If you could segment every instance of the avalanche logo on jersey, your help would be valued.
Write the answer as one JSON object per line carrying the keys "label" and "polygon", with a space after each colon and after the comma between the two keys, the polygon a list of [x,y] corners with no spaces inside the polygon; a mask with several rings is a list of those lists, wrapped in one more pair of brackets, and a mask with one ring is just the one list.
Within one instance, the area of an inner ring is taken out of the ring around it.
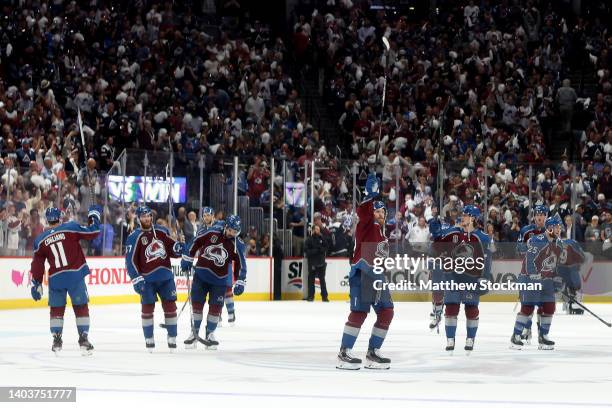
{"label": "avalanche logo on jersey", "polygon": [[550,272],[554,270],[556,266],[557,262],[557,256],[553,253],[547,257],[542,261],[542,265],[541,272]]}
{"label": "avalanche logo on jersey", "polygon": [[154,238],[151,243],[146,247],[145,252],[146,262],[148,263],[153,261],[157,259],[165,259],[167,255],[164,245],[162,242]]}
{"label": "avalanche logo on jersey", "polygon": [[214,264],[219,267],[224,266],[228,258],[228,254],[227,250],[223,246],[223,244],[219,243],[221,244],[207,246],[204,250],[202,256],[206,259],[212,260]]}
{"label": "avalanche logo on jersey", "polygon": [[452,250],[452,257],[455,258],[473,258],[474,256],[474,250],[473,246],[468,244],[464,242],[462,242]]}
{"label": "avalanche logo on jersey", "polygon": [[381,258],[385,258],[388,257],[389,251],[389,245],[388,241],[385,240],[378,243],[376,249],[375,253],[375,257]]}

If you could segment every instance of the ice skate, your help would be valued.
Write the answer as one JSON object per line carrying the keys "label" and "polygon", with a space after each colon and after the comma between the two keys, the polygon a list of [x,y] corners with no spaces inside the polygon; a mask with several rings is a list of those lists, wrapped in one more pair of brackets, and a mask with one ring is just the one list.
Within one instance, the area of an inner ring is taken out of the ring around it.
{"label": "ice skate", "polygon": [[194,332],[191,332],[189,336],[186,340],[184,340],[185,349],[196,349],[197,347],[198,340]]}
{"label": "ice skate", "polygon": [[453,355],[454,350],[455,346],[455,339],[453,338],[447,338],[447,344],[445,350],[450,354],[448,355]]}
{"label": "ice skate", "polygon": [[362,360],[358,358],[353,355],[351,349],[342,348],[338,354],[337,359],[338,359],[336,367],[337,369],[352,370],[359,370],[361,366]]}
{"label": "ice skate", "polygon": [[234,327],[235,325],[235,320],[236,320],[235,316],[235,312],[228,314],[228,321],[227,319],[228,324],[230,327]]}
{"label": "ice skate", "polygon": [[549,339],[547,334],[545,335],[540,334],[538,340],[539,340],[539,344],[538,349],[541,350],[554,350],[554,348],[555,342]]}
{"label": "ice skate", "polygon": [[59,353],[62,349],[63,343],[62,338],[62,334],[60,333],[55,333],[54,335],[53,333],[53,338],[52,351],[57,355],[59,355]]}
{"label": "ice skate", "polygon": [[79,338],[78,343],[80,347],[81,353],[84,356],[88,356],[92,354],[93,352],[94,346],[89,342],[88,337],[88,332],[84,332],[80,334]]}
{"label": "ice skate", "polygon": [[382,357],[379,353],[379,349],[369,349],[366,355],[366,362],[363,368],[372,369],[389,369],[391,360],[388,358]]}
{"label": "ice skate", "polygon": [[434,329],[438,329],[441,321],[441,313],[432,312],[430,315],[431,321],[429,325],[429,329],[433,331]]}
{"label": "ice skate", "polygon": [[197,339],[205,345],[206,350],[217,350],[217,347],[219,344],[214,335],[214,332],[212,332],[207,335],[205,339]]}
{"label": "ice skate", "polygon": [[171,353],[176,350],[177,346],[176,339],[176,337],[167,336],[169,337],[167,339],[168,343],[168,347]]}
{"label": "ice skate", "polygon": [[521,350],[524,345],[524,344],[521,340],[522,336],[520,335],[514,334],[511,336],[511,340],[510,349]]}
{"label": "ice skate", "polygon": [[473,350],[474,346],[474,343],[475,339],[473,338],[466,338],[466,342],[464,348],[465,352],[466,350],[466,355],[470,355]]}
{"label": "ice skate", "polygon": [[146,338],[145,341],[146,345],[146,349],[149,353],[153,353],[153,351],[155,347],[155,343],[154,338]]}

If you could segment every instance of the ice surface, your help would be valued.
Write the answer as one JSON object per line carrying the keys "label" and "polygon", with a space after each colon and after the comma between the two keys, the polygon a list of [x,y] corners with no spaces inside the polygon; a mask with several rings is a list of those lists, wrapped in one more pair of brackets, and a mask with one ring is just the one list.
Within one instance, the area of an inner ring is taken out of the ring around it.
{"label": "ice surface", "polygon": [[[550,335],[557,343],[555,351],[539,351],[535,343],[523,351],[508,350],[515,314],[512,303],[482,303],[479,328],[475,350],[469,357],[464,354],[465,319],[460,315],[455,355],[449,356],[443,351],[445,338],[427,329],[430,307],[429,303],[397,303],[394,319],[382,352],[393,360],[390,371],[342,371],[335,369],[335,359],[348,309],[346,302],[313,303],[297,302],[237,302],[237,323],[235,327],[222,327],[217,330],[218,351],[184,350],[182,344],[189,327],[188,313],[184,313],[179,322],[179,348],[173,355],[168,352],[164,329],[155,327],[157,346],[154,355],[145,352],[138,305],[90,306],[92,322],[90,338],[96,349],[92,357],[80,357],[72,310],[67,308],[64,330],[64,350],[59,358],[50,351],[51,341],[48,326],[48,309],[0,311],[0,386],[77,386],[78,406],[160,406],[272,406],[337,406],[466,407],[612,407],[612,330],[588,315],[581,316],[555,315]],[[365,323],[355,348],[356,354],[364,356],[374,318],[372,314]],[[612,305],[592,304],[591,308],[609,321],[612,317]],[[156,309],[156,323],[161,322],[163,315],[159,303]]]}

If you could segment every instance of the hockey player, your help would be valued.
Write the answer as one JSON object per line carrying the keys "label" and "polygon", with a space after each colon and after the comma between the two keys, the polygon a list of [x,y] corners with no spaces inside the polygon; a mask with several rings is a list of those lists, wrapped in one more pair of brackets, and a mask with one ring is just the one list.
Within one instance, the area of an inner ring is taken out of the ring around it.
{"label": "hockey player", "polygon": [[[185,248],[181,265],[182,271],[189,271],[192,267],[196,258],[194,276],[191,289],[191,301],[193,312],[193,323],[192,332],[185,342],[186,348],[195,348],[198,340],[202,341],[208,349],[215,349],[219,343],[215,338],[214,333],[220,318],[230,271],[229,267],[230,263],[234,263],[233,271],[237,279],[233,287],[233,293],[239,297],[245,290],[247,269],[245,251],[246,246],[238,236],[241,230],[241,221],[237,215],[230,215],[223,229],[211,228],[205,231],[201,231]],[[209,305],[206,327],[206,339],[200,340],[198,334],[203,318],[203,309],[207,296]]]}
{"label": "hockey player", "polygon": [[358,221],[355,233],[355,249],[351,264],[351,269],[349,275],[350,297],[350,313],[344,327],[340,350],[338,357],[337,368],[342,369],[356,370],[360,368],[362,360],[352,355],[352,350],[364,321],[372,307],[377,316],[369,341],[365,367],[372,369],[390,369],[390,359],[380,356],[379,351],[384,341],[394,314],[394,306],[388,288],[382,285],[385,281],[385,275],[374,273],[375,258],[388,258],[389,250],[389,245],[384,233],[384,228],[387,211],[383,201],[375,201],[379,193],[379,183],[375,174],[369,174],[366,183],[366,198],[357,209]]}
{"label": "hockey player", "polygon": [[556,286],[557,290],[561,292],[563,303],[563,309],[569,314],[584,314],[584,309],[577,307],[573,307],[574,303],[572,299],[578,298],[578,292],[581,288],[581,279],[579,271],[581,266],[585,260],[585,256],[578,242],[572,239],[565,239],[563,248],[557,269]]}
{"label": "hockey player", "polygon": [[90,355],[94,348],[88,338],[90,323],[88,304],[89,299],[84,278],[90,272],[79,240],[94,240],[100,232],[100,220],[102,209],[98,206],[91,206],[88,212],[89,226],[82,226],[73,221],[61,223],[64,214],[57,208],[53,207],[46,210],[45,215],[49,228],[36,238],[33,245],[34,255],[31,265],[32,283],[31,292],[32,298],[36,301],[41,300],[43,293],[42,283],[45,270],[45,260],[50,264],[48,282],[49,286],[50,328],[53,338],[52,351],[58,353],[62,348],[63,319],[65,311],[67,293],[70,297],[74,310],[79,338],[78,342],[83,355]]}
{"label": "hockey player", "polygon": [[541,283],[542,290],[520,290],[521,309],[517,315],[514,330],[511,339],[511,348],[520,350],[524,344],[521,338],[525,325],[531,317],[536,305],[542,307],[542,314],[538,330],[539,350],[553,350],[555,343],[548,338],[549,331],[555,309],[555,293],[554,280],[559,260],[565,244],[559,239],[562,227],[562,220],[558,214],[545,220],[545,233],[531,237],[527,242],[527,250],[518,280],[519,283]]}
{"label": "hockey player", "polygon": [[[228,284],[225,292],[224,301],[228,314],[228,322],[232,327],[235,323],[235,306],[233,296],[233,274],[230,263],[229,267],[228,280]],[[222,231],[225,225],[225,221],[219,220],[215,221],[213,208],[206,206],[208,207],[203,207],[202,212],[203,216],[202,219],[203,223],[201,230],[205,231],[211,228],[215,228]],[[221,316],[218,324],[221,326]]]}
{"label": "hockey player", "polygon": [[198,229],[198,233],[203,230],[205,231],[213,226],[215,222],[214,211],[212,207],[207,206],[202,208],[202,224],[200,228]]}
{"label": "hockey player", "polygon": [[[446,350],[451,354],[454,352],[457,321],[461,303],[463,303],[466,317],[466,326],[467,336],[464,348],[468,355],[473,349],[479,321],[479,304],[480,296],[486,293],[481,290],[479,281],[491,279],[491,267],[490,238],[481,230],[477,228],[477,222],[480,216],[480,209],[473,205],[465,205],[459,226],[448,228],[442,231],[434,244],[433,253],[438,256],[450,256],[456,266],[452,269],[443,269],[443,281],[448,284],[463,284],[476,285],[473,289],[462,290],[451,288],[444,290],[445,328],[447,340]],[[457,267],[460,258],[465,260],[462,268]],[[472,260],[468,265],[468,259]]]}
{"label": "hockey player", "polygon": [[125,259],[127,270],[132,282],[134,289],[140,296],[142,325],[146,348],[151,353],[155,347],[154,334],[154,310],[158,295],[161,300],[162,308],[164,312],[168,346],[171,351],[176,348],[177,325],[176,288],[170,258],[177,258],[182,256],[182,245],[171,237],[169,231],[163,226],[155,226],[151,209],[143,204],[137,208],[136,213],[140,226],[131,233],[126,242],[126,255]]}
{"label": "hockey player", "polygon": [[[539,235],[545,232],[545,222],[548,215],[548,208],[543,205],[536,205],[534,209],[534,223],[525,226],[521,228],[517,242],[517,246],[516,247],[517,253],[521,259],[526,256],[527,248],[527,243],[530,238],[534,236]],[[532,318],[525,322],[523,332],[521,335],[521,340],[530,344],[532,335],[531,329],[532,325]],[[538,319],[538,326],[541,317],[542,309],[538,307],[537,315]]]}

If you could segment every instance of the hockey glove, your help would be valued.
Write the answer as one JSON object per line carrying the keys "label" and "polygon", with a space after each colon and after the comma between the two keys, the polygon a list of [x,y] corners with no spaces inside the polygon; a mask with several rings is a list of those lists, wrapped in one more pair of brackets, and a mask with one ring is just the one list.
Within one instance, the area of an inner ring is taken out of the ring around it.
{"label": "hockey glove", "polygon": [[561,276],[557,276],[553,278],[553,280],[554,288],[555,292],[562,292],[564,291],[564,287],[565,285],[563,280]]}
{"label": "hockey glove", "polygon": [[237,280],[234,285],[233,290],[234,295],[239,296],[243,293],[245,288],[246,282],[245,280]]}
{"label": "hockey glove", "polygon": [[31,293],[33,300],[37,301],[41,300],[41,299],[43,295],[43,288],[41,283],[37,281],[33,280],[32,282]]}
{"label": "hockey glove", "polygon": [[88,218],[91,222],[94,218],[99,223],[101,220],[101,215],[103,212],[103,208],[97,205],[92,205],[89,207],[88,214]]}
{"label": "hockey glove", "polygon": [[370,197],[377,195],[379,192],[379,183],[378,178],[377,178],[375,173],[370,173],[366,181],[366,188],[365,186],[367,196]]}
{"label": "hockey glove", "polygon": [[144,293],[145,285],[145,281],[143,277],[139,275],[136,278],[132,279],[132,283],[135,291],[136,293],[140,294]]}

